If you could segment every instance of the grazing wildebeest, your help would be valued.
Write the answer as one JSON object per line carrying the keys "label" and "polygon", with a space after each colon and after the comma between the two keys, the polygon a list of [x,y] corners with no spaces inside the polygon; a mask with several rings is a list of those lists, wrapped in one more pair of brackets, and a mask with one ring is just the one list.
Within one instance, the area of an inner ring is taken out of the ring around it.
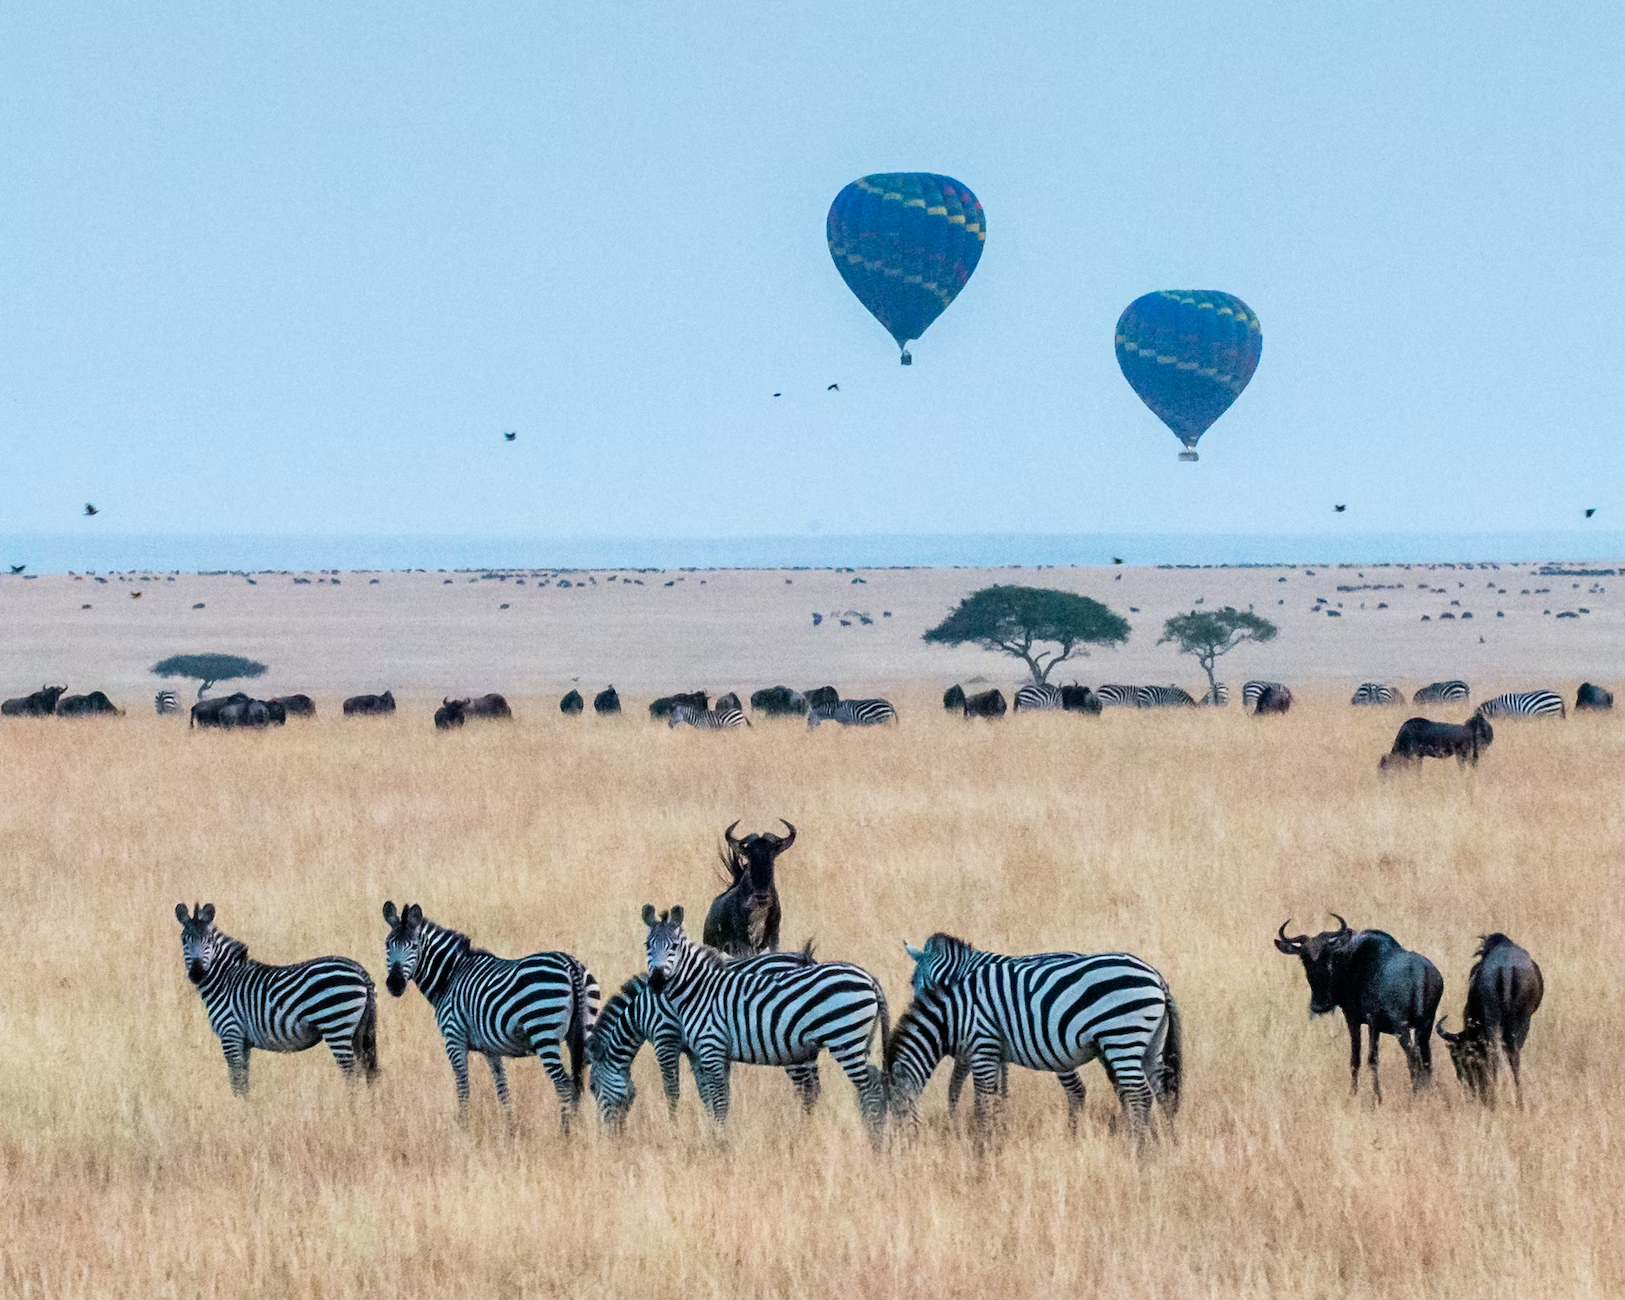
{"label": "grazing wildebeest", "polygon": [[465,722],[465,709],[468,701],[462,699],[454,700],[443,696],[443,705],[435,711],[433,722],[437,729],[445,730],[463,726]]}
{"label": "grazing wildebeest", "polygon": [[736,692],[729,692],[718,697],[713,706],[714,710],[719,712],[732,710],[743,713],[743,707]]}
{"label": "grazing wildebeest", "polygon": [[832,707],[840,702],[839,694],[834,686],[824,686],[803,692],[807,702],[808,710],[824,707]]}
{"label": "grazing wildebeest", "polygon": [[56,709],[57,717],[72,717],[102,715],[123,716],[123,711],[117,708],[102,691],[93,691],[88,694],[65,696],[59,700]]}
{"label": "grazing wildebeest", "polygon": [[963,716],[967,718],[977,717],[988,718],[1003,717],[1007,711],[1007,702],[1001,691],[995,688],[977,694],[966,696],[963,703]]}
{"label": "grazing wildebeest", "polygon": [[1581,685],[1578,689],[1575,707],[1576,711],[1593,710],[1603,711],[1613,709],[1613,696],[1612,692],[1588,682]]}
{"label": "grazing wildebeest", "polygon": [[1391,751],[1380,760],[1378,767],[1382,770],[1413,764],[1425,757],[1445,758],[1454,755],[1459,761],[1476,763],[1482,750],[1493,742],[1493,729],[1485,718],[1475,713],[1462,725],[1436,722],[1420,717],[1407,720],[1398,731]]}
{"label": "grazing wildebeest", "polygon": [[1443,1017],[1437,1022],[1437,1033],[1447,1042],[1458,1079],[1480,1101],[1492,1105],[1498,1066],[1496,1047],[1503,1049],[1512,1074],[1517,1102],[1521,1107],[1520,1053],[1529,1031],[1531,1017],[1543,1001],[1543,978],[1540,970],[1527,951],[1499,931],[1482,937],[1470,975],[1461,1033],[1446,1032]]}
{"label": "grazing wildebeest", "polygon": [[1292,694],[1284,684],[1272,683],[1266,686],[1258,696],[1254,711],[1255,716],[1270,714],[1284,714],[1288,712],[1293,702]]}
{"label": "grazing wildebeest", "polygon": [[190,727],[213,727],[225,729],[244,728],[263,728],[271,724],[270,712],[265,702],[253,699],[244,693],[236,692],[232,696],[198,701],[191,710]]}
{"label": "grazing wildebeest", "polygon": [[294,694],[275,698],[266,701],[268,706],[274,704],[282,706],[286,717],[302,717],[313,718],[316,713],[313,701],[305,694]]}
{"label": "grazing wildebeest", "polygon": [[799,691],[781,685],[760,689],[750,695],[751,709],[769,717],[804,716],[808,706],[805,696]]}
{"label": "grazing wildebeest", "polygon": [[41,690],[24,697],[9,699],[0,704],[0,714],[7,716],[23,716],[42,717],[54,715],[59,699],[68,689],[64,686],[44,686]]}
{"label": "grazing wildebeest", "polygon": [[577,689],[573,689],[561,698],[559,705],[560,712],[569,716],[579,715],[584,712],[585,704],[583,698]]}
{"label": "grazing wildebeest", "polygon": [[462,702],[465,714],[470,719],[511,720],[513,715],[508,703],[502,695],[495,693],[489,693],[482,696],[471,698],[465,698]]}
{"label": "grazing wildebeest", "polygon": [[1405,1053],[1414,1090],[1432,1081],[1431,1032],[1444,983],[1436,968],[1425,956],[1404,949],[1387,933],[1376,930],[1351,931],[1344,919],[1333,912],[1341,928],[1314,935],[1286,936],[1284,922],[1274,943],[1281,953],[1300,956],[1311,991],[1311,1016],[1342,1010],[1351,1040],[1351,1087],[1357,1092],[1362,1024],[1369,1030],[1369,1063],[1374,1093],[1380,1103],[1381,1093],[1377,1070],[1379,1037],[1385,1032],[1397,1037]]}
{"label": "grazing wildebeest", "polygon": [[681,693],[656,699],[649,706],[650,717],[654,720],[668,720],[673,709],[680,705],[685,705],[702,713],[709,708],[709,696],[704,690],[687,693]]}
{"label": "grazing wildebeest", "polygon": [[394,698],[391,691],[386,690],[382,695],[360,695],[346,699],[343,704],[342,711],[345,716],[358,715],[377,715],[392,714],[396,707]]}
{"label": "grazing wildebeest", "polygon": [[261,701],[266,710],[269,724],[279,726],[285,725],[287,718],[287,711],[280,701],[272,700]]}
{"label": "grazing wildebeest", "polygon": [[963,714],[966,698],[966,694],[962,686],[956,683],[943,694],[943,706],[946,711]]}
{"label": "grazing wildebeest", "polygon": [[738,820],[726,829],[722,862],[730,877],[729,887],[714,899],[704,924],[703,943],[734,956],[751,956],[779,949],[781,909],[775,881],[775,859],[793,845],[796,835],[795,827],[781,818],[789,833],[782,838],[772,833],[753,833],[740,840],[733,836]]}
{"label": "grazing wildebeest", "polygon": [[614,686],[610,685],[594,697],[593,705],[596,715],[615,715],[621,712],[620,700]]}
{"label": "grazing wildebeest", "polygon": [[1089,687],[1075,683],[1061,687],[1061,706],[1064,711],[1073,711],[1099,715],[1102,711],[1102,703],[1095,693]]}

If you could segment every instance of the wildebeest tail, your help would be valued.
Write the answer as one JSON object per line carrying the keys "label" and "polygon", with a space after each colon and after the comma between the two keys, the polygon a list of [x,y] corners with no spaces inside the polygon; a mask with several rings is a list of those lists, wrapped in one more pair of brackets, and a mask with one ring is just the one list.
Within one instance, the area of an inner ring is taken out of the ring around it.
{"label": "wildebeest tail", "polygon": [[598,983],[582,962],[571,958],[571,976],[573,993],[571,1019],[566,1035],[566,1043],[570,1052],[573,1090],[578,1100],[583,1094],[583,1076],[586,1065],[586,1043],[597,1020],[600,1008],[600,991]]}
{"label": "wildebeest tail", "polygon": [[1182,1085],[1182,1045],[1181,1024],[1176,1002],[1169,992],[1163,1022],[1147,1049],[1146,1072],[1157,1096],[1169,1117],[1176,1115],[1180,1104]]}
{"label": "wildebeest tail", "polygon": [[354,1045],[356,1057],[369,1083],[376,1078],[379,1068],[376,1031],[377,1023],[377,999],[375,986],[369,978],[367,985],[367,1000],[356,1030]]}

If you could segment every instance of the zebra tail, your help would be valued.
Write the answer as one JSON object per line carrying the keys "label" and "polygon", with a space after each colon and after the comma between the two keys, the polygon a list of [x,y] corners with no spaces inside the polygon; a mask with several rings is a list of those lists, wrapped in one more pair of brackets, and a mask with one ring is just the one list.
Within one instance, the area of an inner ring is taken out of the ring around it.
{"label": "zebra tail", "polygon": [[877,979],[875,985],[878,1003],[877,1016],[881,1049],[881,1067],[869,1066],[878,1076],[876,1089],[880,1110],[878,1123],[883,1124],[891,1108],[890,1103],[891,1081],[889,1071],[884,1068],[888,1058],[891,1029],[888,1002],[883,988]]}
{"label": "zebra tail", "polygon": [[[1182,1085],[1182,1045],[1181,1024],[1176,1002],[1170,993],[1168,997],[1161,1045],[1155,1062],[1148,1060],[1148,1072],[1154,1080],[1157,1094],[1168,1116],[1172,1118],[1179,1109]],[[1156,1051],[1156,1040],[1153,1039],[1152,1049]]]}
{"label": "zebra tail", "polygon": [[357,1028],[355,1046],[357,1058],[361,1065],[366,1079],[370,1082],[376,1078],[379,1070],[376,1029],[377,1025],[377,1000],[376,989],[369,978],[367,986],[367,1001]]}
{"label": "zebra tail", "polygon": [[596,981],[582,962],[572,959],[572,980],[574,991],[571,1020],[566,1035],[566,1043],[570,1052],[573,1089],[577,1100],[584,1094],[583,1077],[586,1065],[586,1040],[597,1020],[599,995],[599,989]]}

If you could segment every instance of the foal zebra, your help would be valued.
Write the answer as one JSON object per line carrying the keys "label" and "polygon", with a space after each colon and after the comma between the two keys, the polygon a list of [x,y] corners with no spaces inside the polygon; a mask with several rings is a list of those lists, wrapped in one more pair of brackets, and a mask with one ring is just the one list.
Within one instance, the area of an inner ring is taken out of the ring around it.
{"label": "foal zebra", "polygon": [[675,728],[680,725],[687,725],[700,730],[726,730],[750,725],[741,708],[736,705],[725,706],[707,710],[697,709],[689,705],[680,704],[673,707],[668,719],[668,728]]}
{"label": "foal zebra", "polygon": [[[538,1055],[558,1095],[565,1129],[580,1098],[586,1038],[597,1016],[599,990],[595,979],[579,960],[564,952],[545,952],[508,960],[473,947],[469,937],[425,918],[419,905],[411,904],[399,913],[392,901],[384,903],[383,916],[390,927],[385,946],[388,971],[386,986],[394,997],[402,996],[409,981],[415,981],[432,1007],[455,1078],[460,1117],[466,1117],[469,1098],[468,1055],[471,1050],[486,1056],[500,1102],[506,1107],[510,1101],[503,1058]],[[572,1069],[567,1075],[560,1051],[560,1039],[569,1045]]]}
{"label": "foal zebra", "polygon": [[1252,680],[1243,684],[1242,699],[1244,709],[1250,711],[1255,709],[1259,699],[1265,691],[1271,688],[1281,688],[1282,684],[1278,682],[1261,680]]}
{"label": "foal zebra", "polygon": [[1405,700],[1402,692],[1396,688],[1373,682],[1367,682],[1360,685],[1351,698],[1351,705],[1358,706],[1403,704]]}
{"label": "foal zebra", "polygon": [[1083,1092],[1074,1072],[1089,1061],[1101,1057],[1122,1106],[1137,1132],[1148,1123],[1154,1099],[1170,1118],[1178,1109],[1181,1080],[1181,1044],[1178,1012],[1165,981],[1152,966],[1128,954],[1049,953],[1019,958],[981,952],[950,935],[937,934],[916,954],[915,1000],[893,1032],[886,1056],[891,1108],[908,1121],[917,1118],[916,1100],[944,1055],[967,1060],[975,1088],[975,1117],[983,1122],[995,1102],[1005,1061],[1059,1075],[1069,1097],[1069,1119],[1075,1117]]}
{"label": "foal zebra", "polygon": [[790,968],[758,965],[759,959],[728,961],[717,951],[694,944],[682,930],[683,910],[679,905],[660,915],[647,904],[641,914],[647,929],[648,986],[668,1004],[677,1018],[702,1101],[717,1123],[726,1122],[729,1106],[729,1069],[732,1062],[785,1067],[814,1063],[820,1051],[827,1049],[854,1085],[866,1123],[876,1135],[885,1113],[885,1089],[882,1074],[870,1061],[870,1045],[878,1027],[883,1055],[890,1030],[885,993],[873,976],[849,963],[813,963]]}
{"label": "foal zebra", "polygon": [[810,709],[808,715],[808,728],[815,728],[825,721],[833,721],[845,726],[870,726],[897,722],[897,714],[892,705],[884,699],[875,698],[855,700],[851,699],[828,705],[820,705]]}
{"label": "foal zebra", "polygon": [[168,689],[157,692],[154,699],[155,711],[159,716],[179,714],[180,710],[179,698],[177,692]]}
{"label": "foal zebra", "polygon": [[1433,683],[1418,689],[1412,696],[1412,704],[1438,703],[1469,699],[1469,685],[1464,681],[1456,679]]}
{"label": "foal zebra", "polygon": [[378,1072],[375,987],[363,967],[346,957],[326,956],[286,966],[272,966],[249,959],[247,945],[214,928],[214,905],[195,906],[190,915],[184,903],[176,906],[188,979],[200,992],[212,1029],[221,1042],[235,1095],[247,1095],[250,1051],[298,1052],[325,1041],[346,1077],[361,1071],[370,1083]]}
{"label": "foal zebra", "polygon": [[1059,710],[1064,706],[1060,687],[1048,684],[1026,684],[1016,690],[1014,696],[1014,711]]}
{"label": "foal zebra", "polygon": [[1561,696],[1550,690],[1507,693],[1481,703],[1475,713],[1488,718],[1499,717],[1556,716],[1566,717],[1566,708]]}
{"label": "foal zebra", "polygon": [[1184,707],[1195,707],[1196,702],[1187,692],[1176,686],[1142,686],[1135,689],[1135,702],[1138,708],[1149,708],[1179,706]]}

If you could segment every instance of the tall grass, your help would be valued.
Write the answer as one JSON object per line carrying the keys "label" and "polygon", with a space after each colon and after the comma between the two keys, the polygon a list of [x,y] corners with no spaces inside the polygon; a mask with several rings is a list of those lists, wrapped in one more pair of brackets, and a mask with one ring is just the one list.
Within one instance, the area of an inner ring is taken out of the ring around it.
{"label": "tall grass", "polygon": [[[519,702],[520,722],[436,735],[418,711],[379,721],[321,720],[260,735],[189,733],[173,718],[71,724],[9,720],[1,730],[0,880],[8,903],[0,979],[0,1288],[8,1295],[588,1296],[1572,1296],[1625,1294],[1625,1174],[1613,1145],[1625,1020],[1619,961],[1625,738],[1609,719],[1501,723],[1484,763],[1379,779],[1375,763],[1404,714],[1312,695],[1285,719],[1253,720],[1237,710],[958,722],[925,697],[901,700],[903,726],[872,733],[766,725],[725,736],[667,732],[638,720],[561,719],[546,701]],[[451,1075],[426,1002],[382,994],[382,901],[412,902],[502,954],[562,946],[582,956],[608,990],[642,966],[640,904],[683,902],[696,923],[719,886],[715,844],[727,822],[767,829],[784,815],[801,833],[779,866],[786,941],[867,966],[905,1006],[909,941],[943,928],[1004,951],[1130,949],[1166,973],[1185,1017],[1186,1087],[1175,1136],[1141,1151],[1111,1125],[1116,1102],[1093,1066],[1088,1120],[1070,1140],[1055,1082],[1018,1071],[999,1138],[981,1152],[948,1119],[940,1080],[926,1094],[921,1136],[871,1152],[848,1083],[826,1062],[821,1106],[803,1119],[781,1071],[737,1069],[733,1119],[721,1134],[701,1118],[690,1078],[673,1124],[646,1052],[629,1129],[612,1139],[588,1112],[567,1139],[539,1064],[512,1066],[515,1124],[505,1124],[478,1062],[470,1127],[458,1128]],[[1526,1110],[1483,1111],[1463,1098],[1441,1049],[1433,1089],[1412,1097],[1395,1043],[1384,1045],[1385,1104],[1350,1095],[1341,1021],[1309,1019],[1301,967],[1270,946],[1277,924],[1325,925],[1327,908],[1429,954],[1446,976],[1445,1009],[1457,1016],[1477,934],[1504,928],[1541,961],[1549,990],[1525,1055]],[[380,985],[380,1081],[348,1088],[325,1052],[253,1056],[251,1097],[239,1102],[182,963],[173,906],[212,900],[221,926],[266,961],[340,952],[362,959]]]}

